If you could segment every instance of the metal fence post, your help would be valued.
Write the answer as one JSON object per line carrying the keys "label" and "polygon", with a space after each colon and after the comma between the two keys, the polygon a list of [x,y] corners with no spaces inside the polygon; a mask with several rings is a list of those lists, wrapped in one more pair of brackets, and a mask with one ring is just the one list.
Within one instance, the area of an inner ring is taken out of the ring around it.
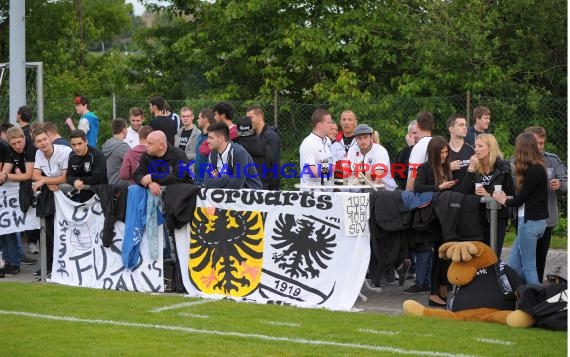
{"label": "metal fence post", "polygon": [[117,118],[116,113],[116,97],[114,93],[112,95],[112,116],[113,120]]}
{"label": "metal fence post", "polygon": [[482,197],[481,202],[486,204],[486,208],[490,210],[490,245],[492,250],[496,252],[497,250],[497,217],[498,209],[500,208],[500,204],[491,197]]}
{"label": "metal fence post", "polygon": [[46,240],[46,217],[40,217],[40,262],[41,280],[44,284],[46,282],[47,274],[47,258],[46,245],[47,247]]}
{"label": "metal fence post", "polygon": [[471,121],[471,100],[470,91],[467,91],[466,96],[466,113],[467,124],[470,125]]}

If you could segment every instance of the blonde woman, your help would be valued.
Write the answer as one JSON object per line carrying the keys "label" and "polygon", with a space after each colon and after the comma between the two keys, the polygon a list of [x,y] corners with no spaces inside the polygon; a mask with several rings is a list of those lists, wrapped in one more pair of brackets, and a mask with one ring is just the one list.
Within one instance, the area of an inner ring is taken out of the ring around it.
{"label": "blonde woman", "polygon": [[[467,171],[460,184],[457,191],[467,194],[473,194],[481,196],[491,196],[495,190],[495,185],[501,185],[501,190],[511,197],[514,193],[514,188],[510,168],[510,163],[502,159],[502,155],[495,137],[491,134],[481,134],[477,136],[475,143],[475,154],[471,157]],[[497,230],[497,241],[496,253],[499,258],[501,253],[509,217],[509,208],[503,207],[498,211]],[[485,244],[490,245],[490,225],[488,211],[483,203],[481,204],[479,212],[479,219],[482,229]]]}

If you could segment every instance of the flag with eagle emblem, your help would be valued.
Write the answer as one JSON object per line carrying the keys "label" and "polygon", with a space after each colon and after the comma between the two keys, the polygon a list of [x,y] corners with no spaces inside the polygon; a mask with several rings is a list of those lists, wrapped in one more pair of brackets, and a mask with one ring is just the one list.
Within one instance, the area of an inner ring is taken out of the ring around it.
{"label": "flag with eagle emblem", "polygon": [[[193,219],[187,226],[176,232],[177,249],[182,269],[184,284],[190,295],[214,298],[228,297],[239,300],[310,307],[324,307],[337,310],[349,310],[357,297],[366,273],[370,255],[369,234],[367,222],[368,216],[358,216],[352,212],[368,212],[368,194],[282,191],[202,189],[199,195]],[[357,201],[358,209],[349,205]],[[359,224],[361,228],[356,230],[352,228]]]}

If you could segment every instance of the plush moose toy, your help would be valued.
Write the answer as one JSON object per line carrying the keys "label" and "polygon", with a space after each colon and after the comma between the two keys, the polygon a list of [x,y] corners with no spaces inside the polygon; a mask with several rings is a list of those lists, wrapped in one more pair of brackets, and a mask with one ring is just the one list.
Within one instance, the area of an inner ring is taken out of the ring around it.
{"label": "plush moose toy", "polygon": [[450,283],[457,286],[453,297],[445,310],[428,308],[413,300],[406,300],[403,304],[403,310],[406,315],[419,316],[430,316],[448,319],[492,322],[504,324],[515,327],[531,327],[535,322],[532,316],[520,310],[516,310],[515,290],[523,283],[514,270],[499,260],[491,248],[484,243],[472,241],[474,242],[449,242],[442,245],[439,249],[439,258],[452,260],[447,275]]}

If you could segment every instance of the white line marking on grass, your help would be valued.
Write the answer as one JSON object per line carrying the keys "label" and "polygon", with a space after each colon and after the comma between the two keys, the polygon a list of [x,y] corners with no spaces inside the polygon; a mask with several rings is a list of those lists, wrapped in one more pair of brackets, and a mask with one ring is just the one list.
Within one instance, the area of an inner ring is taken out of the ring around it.
{"label": "white line marking on grass", "polygon": [[195,334],[201,334],[221,336],[228,336],[271,341],[275,341],[302,344],[307,345],[328,346],[394,353],[406,355],[452,357],[458,356],[463,357],[471,357],[471,355],[433,351],[409,350],[387,346],[337,342],[333,341],[317,340],[311,340],[300,338],[292,338],[228,331],[222,331],[202,329],[171,325],[150,324],[110,320],[88,319],[84,319],[71,316],[62,316],[42,314],[27,312],[0,310],[0,314],[26,317],[50,320],[100,325],[106,325],[126,327],[131,327],[184,332]]}
{"label": "white line marking on grass", "polygon": [[365,329],[360,328],[358,331],[364,333],[366,333],[379,334],[392,336],[400,334],[400,332],[398,331],[381,330]]}
{"label": "white line marking on grass", "polygon": [[475,340],[480,342],[492,344],[507,345],[513,345],[514,343],[510,341],[499,340],[497,339],[479,338],[475,338]]}
{"label": "white line marking on grass", "polygon": [[148,311],[156,313],[169,310],[177,309],[185,307],[199,305],[209,303],[215,300],[202,300],[198,301],[195,301],[176,304],[152,309]]}
{"label": "white line marking on grass", "polygon": [[195,318],[208,319],[209,317],[208,315],[204,315],[188,313],[180,313],[178,314],[179,316]]}
{"label": "white line marking on grass", "polygon": [[302,325],[298,323],[283,322],[267,320],[263,320],[261,321],[265,324],[276,326],[282,326],[295,327],[299,327]]}

